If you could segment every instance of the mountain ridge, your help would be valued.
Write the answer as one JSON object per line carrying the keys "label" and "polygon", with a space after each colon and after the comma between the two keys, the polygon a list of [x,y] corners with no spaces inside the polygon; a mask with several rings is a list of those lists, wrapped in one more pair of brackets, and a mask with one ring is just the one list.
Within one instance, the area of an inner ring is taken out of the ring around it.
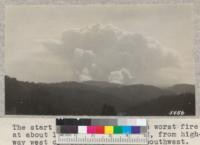
{"label": "mountain ridge", "polygon": [[[128,108],[139,108],[138,105],[150,102],[153,100],[160,100],[156,102],[162,102],[163,99],[167,100],[168,98],[172,98],[176,99],[177,96],[179,99],[181,94],[188,93],[189,99],[193,96],[194,98],[194,86],[190,86],[186,93],[182,88],[187,88],[188,85],[178,84],[173,87],[173,86],[166,89],[161,88],[151,85],[138,84],[130,85],[120,85],[107,82],[99,82],[95,81],[89,82],[72,82],[50,83],[51,84],[43,83],[38,83],[19,81],[15,78],[11,78],[7,75],[5,78],[6,114],[30,114],[55,115],[59,114],[70,115],[111,115],[120,115],[118,114],[130,115],[132,110],[133,109],[128,110]],[[188,97],[183,96],[183,99],[188,99]],[[177,89],[177,93],[176,90],[177,86],[182,89]],[[156,112],[155,111],[155,115],[160,113]],[[175,107],[178,104],[174,104]]]}

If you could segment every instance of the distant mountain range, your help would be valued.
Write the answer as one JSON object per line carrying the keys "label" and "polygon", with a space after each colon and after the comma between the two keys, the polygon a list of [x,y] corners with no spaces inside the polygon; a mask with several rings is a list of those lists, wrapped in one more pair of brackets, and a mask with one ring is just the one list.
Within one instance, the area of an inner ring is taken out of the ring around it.
{"label": "distant mountain range", "polygon": [[135,85],[122,85],[113,83],[96,81],[76,82],[45,83],[35,83],[19,81],[15,78],[11,78],[7,76],[5,78],[5,86],[6,114],[36,115],[107,115],[111,115],[134,116],[134,115],[141,116],[150,116],[148,115],[158,116],[169,115],[169,111],[176,111],[180,110],[185,112],[185,115],[195,115],[195,89],[194,85],[184,84],[178,84],[171,87],[164,88],[160,88],[155,86],[139,84]]}

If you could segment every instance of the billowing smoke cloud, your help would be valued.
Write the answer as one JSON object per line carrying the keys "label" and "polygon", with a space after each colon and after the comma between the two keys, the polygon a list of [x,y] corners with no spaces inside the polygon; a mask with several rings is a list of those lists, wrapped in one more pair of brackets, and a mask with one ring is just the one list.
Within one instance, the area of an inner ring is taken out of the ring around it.
{"label": "billowing smoke cloud", "polygon": [[84,81],[89,80],[104,81],[108,81],[116,83],[128,84],[143,83],[147,83],[149,84],[157,82],[163,81],[165,77],[163,70],[168,69],[176,69],[180,67],[180,59],[178,54],[173,50],[167,49],[155,40],[143,36],[143,35],[122,30],[112,25],[104,25],[97,24],[78,29],[71,29],[63,32],[62,38],[59,43],[56,43],[48,41],[44,43],[47,49],[55,58],[59,58],[59,60],[66,63],[67,69],[66,71],[70,71],[71,76],[67,76],[62,80]]}
{"label": "billowing smoke cloud", "polygon": [[84,68],[81,73],[79,77],[80,81],[87,81],[92,80],[92,77],[91,77],[88,69],[86,68]]}
{"label": "billowing smoke cloud", "polygon": [[132,74],[129,72],[130,71],[125,68],[123,68],[121,69],[120,70],[111,72],[109,76],[109,81],[115,83],[123,84],[124,83],[129,83],[127,82],[131,83],[131,81],[133,78]]}

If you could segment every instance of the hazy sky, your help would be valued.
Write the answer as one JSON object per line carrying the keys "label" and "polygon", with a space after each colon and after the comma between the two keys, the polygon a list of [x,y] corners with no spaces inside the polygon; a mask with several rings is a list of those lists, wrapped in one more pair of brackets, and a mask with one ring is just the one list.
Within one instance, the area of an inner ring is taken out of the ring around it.
{"label": "hazy sky", "polygon": [[111,5],[103,6],[93,5],[91,6],[10,6],[6,7],[6,53],[5,62],[6,74],[20,80],[40,82],[77,81],[85,81],[89,80],[106,81],[125,84],[134,84],[139,83],[159,85],[166,85],[178,83],[194,83],[194,59],[193,55],[194,51],[193,45],[194,35],[193,26],[192,5],[126,5]]}

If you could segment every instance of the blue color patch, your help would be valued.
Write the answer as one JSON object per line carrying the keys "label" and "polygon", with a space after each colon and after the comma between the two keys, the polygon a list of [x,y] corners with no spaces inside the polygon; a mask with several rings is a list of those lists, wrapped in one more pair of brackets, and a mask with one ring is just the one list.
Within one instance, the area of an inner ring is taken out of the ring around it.
{"label": "blue color patch", "polygon": [[122,130],[123,134],[131,134],[132,130],[132,127],[130,126],[122,126]]}

